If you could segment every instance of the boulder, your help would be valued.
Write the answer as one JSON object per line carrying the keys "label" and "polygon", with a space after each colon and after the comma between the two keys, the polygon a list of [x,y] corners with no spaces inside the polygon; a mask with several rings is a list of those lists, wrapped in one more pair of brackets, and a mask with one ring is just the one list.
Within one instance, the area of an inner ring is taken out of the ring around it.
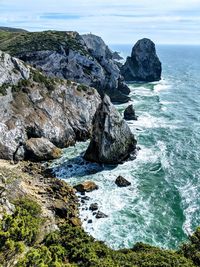
{"label": "boulder", "polygon": [[58,158],[61,156],[61,152],[62,150],[58,148],[47,139],[42,137],[43,138],[31,138],[28,140],[27,140],[25,144],[26,156],[29,159],[35,160],[37,161],[50,160]]}
{"label": "boulder", "polygon": [[98,204],[96,203],[92,203],[89,208],[89,210],[94,211],[98,210]]}
{"label": "boulder", "polygon": [[161,63],[156,53],[155,44],[149,39],[145,38],[140,40],[133,46],[131,57],[127,57],[127,59],[125,63],[122,67],[121,69],[121,73],[124,77],[126,81],[143,81],[148,82],[157,81],[161,79],[161,72],[162,70]]}
{"label": "boulder", "polygon": [[124,178],[125,177],[120,176],[119,175],[115,181],[115,184],[119,187],[126,187],[132,184]]}
{"label": "boulder", "polygon": [[95,114],[93,121],[93,128],[92,137],[89,146],[86,151],[84,157],[88,161],[109,164],[116,164],[121,163],[129,157],[131,153],[134,153],[136,148],[136,141],[128,125],[110,101],[109,96],[105,95]]}
{"label": "boulder", "polygon": [[132,104],[130,105],[125,109],[124,114],[124,119],[127,120],[137,120],[137,116],[135,115],[135,111]]}
{"label": "boulder", "polygon": [[79,192],[90,192],[98,189],[98,186],[92,181],[86,181],[84,182],[79,184],[73,187]]}
{"label": "boulder", "polygon": [[98,211],[95,217],[98,219],[102,218],[106,218],[109,216],[100,211]]}

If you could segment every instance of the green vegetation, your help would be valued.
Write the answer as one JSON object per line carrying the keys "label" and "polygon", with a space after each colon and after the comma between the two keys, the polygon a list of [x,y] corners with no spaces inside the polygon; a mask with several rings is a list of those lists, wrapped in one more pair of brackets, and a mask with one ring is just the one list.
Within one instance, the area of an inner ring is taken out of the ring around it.
{"label": "green vegetation", "polygon": [[17,92],[21,91],[22,88],[27,87],[31,85],[31,81],[30,80],[22,79],[15,85],[12,85],[12,91],[13,93],[17,93]]}
{"label": "green vegetation", "polygon": [[180,253],[184,255],[187,258],[191,259],[194,263],[196,266],[200,266],[200,226],[191,237],[190,235],[189,242],[187,243],[182,245],[180,251]]}
{"label": "green vegetation", "polygon": [[15,255],[24,251],[26,245],[29,246],[33,245],[36,241],[39,233],[40,225],[42,221],[40,217],[41,210],[38,204],[26,198],[22,198],[22,199],[15,201],[15,212],[11,215],[6,214],[0,222],[0,263],[4,264],[7,260],[11,259]]}
{"label": "green vegetation", "polygon": [[0,95],[4,95],[3,96],[7,95],[7,88],[11,85],[4,83],[6,84],[1,85],[0,88]]}
{"label": "green vegetation", "polygon": [[39,83],[43,83],[45,86],[49,91],[53,91],[55,87],[56,83],[57,80],[54,78],[50,78],[44,75],[40,72],[36,70],[34,70],[33,72],[32,70],[33,76],[33,81]]}
{"label": "green vegetation", "polygon": [[82,91],[87,92],[88,88],[89,87],[83,84],[79,84],[81,85],[78,85],[77,90],[81,92]]}
{"label": "green vegetation", "polygon": [[119,251],[115,251],[109,248],[102,242],[96,241],[85,233],[80,227],[74,227],[67,224],[60,228],[60,231],[49,234],[45,239],[43,244],[30,250],[22,260],[17,265],[21,267],[36,266],[65,266],[69,262],[73,264],[73,266],[90,267],[122,267],[120,266],[128,267],[139,266],[143,267],[148,266],[169,267],[173,266],[188,267],[194,266],[193,263],[182,256],[172,251],[163,250],[148,245],[140,244],[136,244],[133,249],[127,249]]}
{"label": "green vegetation", "polygon": [[79,84],[77,87],[77,91],[82,92],[84,92],[88,94],[89,95],[93,95],[95,93],[95,89],[87,86],[83,84]]}
{"label": "green vegetation", "polygon": [[4,51],[12,55],[12,56],[16,56],[24,52],[41,51],[47,50],[60,51],[62,46],[66,53],[68,52],[68,48],[79,52],[85,55],[87,52],[84,47],[79,40],[79,36],[75,32],[55,31],[33,32],[20,32],[0,31],[0,50]]}
{"label": "green vegetation", "polygon": [[14,202],[15,206],[15,212],[11,215],[5,215],[0,224],[0,264],[5,265],[5,262],[12,260],[13,258],[17,259],[17,267],[81,267],[170,267],[190,267],[199,266],[200,244],[200,227],[190,239],[189,243],[182,246],[179,252],[161,249],[140,243],[138,243],[131,249],[124,249],[115,251],[108,247],[102,242],[96,241],[90,236],[79,226],[74,226],[69,222],[66,221],[61,223],[59,231],[52,232],[45,237],[41,241],[39,237],[42,230],[41,210],[37,203],[29,199],[25,198]]}

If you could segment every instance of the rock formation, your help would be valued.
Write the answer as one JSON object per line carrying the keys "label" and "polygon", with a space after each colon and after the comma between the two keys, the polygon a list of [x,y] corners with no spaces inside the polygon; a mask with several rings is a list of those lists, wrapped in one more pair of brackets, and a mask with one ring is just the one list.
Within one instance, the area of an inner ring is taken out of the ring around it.
{"label": "rock formation", "polygon": [[135,151],[136,145],[136,141],[129,127],[125,121],[121,117],[119,113],[116,109],[111,103],[109,97],[105,95],[95,114],[93,122],[93,129],[92,138],[88,148],[84,156],[85,159],[89,161],[110,164],[116,164],[121,163],[130,156],[131,153]]}
{"label": "rock formation", "polygon": [[90,192],[98,189],[98,186],[92,181],[86,181],[84,182],[79,184],[73,187],[79,192]]}
{"label": "rock formation", "polygon": [[135,111],[132,104],[130,105],[125,109],[124,114],[124,119],[127,120],[137,120],[137,116],[135,115]]}
{"label": "rock formation", "polygon": [[90,137],[92,123],[92,119],[100,102],[100,97],[95,89],[69,81],[52,78],[48,78],[38,71],[30,67],[19,60],[10,56],[6,53],[0,52],[0,158],[7,159],[23,159],[23,145],[28,139],[44,137],[60,148],[72,145],[78,140],[85,140]]}
{"label": "rock formation", "polygon": [[25,149],[26,157],[29,159],[38,161],[49,160],[55,159],[61,156],[61,149],[58,148],[54,145],[47,139],[43,137],[41,138],[31,138],[25,142]]}
{"label": "rock formation", "polygon": [[113,54],[100,37],[90,34],[81,36],[76,32],[69,32],[48,31],[44,32],[40,32],[14,33],[14,39],[12,34],[4,32],[2,36],[0,35],[0,49],[8,53],[21,59],[27,63],[39,69],[41,69],[49,76],[67,79],[89,86],[96,88],[101,93],[105,93],[105,92],[111,96],[112,101],[122,103],[127,102],[129,99],[128,95],[130,91],[123,78],[120,73],[120,71],[117,60],[115,61],[116,54]]}
{"label": "rock formation", "polygon": [[126,187],[132,184],[124,178],[125,177],[120,176],[119,175],[115,181],[115,184],[119,187]]}
{"label": "rock formation", "polygon": [[161,70],[162,70],[160,61],[156,53],[155,44],[149,39],[145,38],[140,40],[133,46],[131,57],[127,57],[127,59],[125,63],[122,67],[121,69],[121,73],[124,77],[126,81],[143,81],[148,82],[157,81],[161,79]]}

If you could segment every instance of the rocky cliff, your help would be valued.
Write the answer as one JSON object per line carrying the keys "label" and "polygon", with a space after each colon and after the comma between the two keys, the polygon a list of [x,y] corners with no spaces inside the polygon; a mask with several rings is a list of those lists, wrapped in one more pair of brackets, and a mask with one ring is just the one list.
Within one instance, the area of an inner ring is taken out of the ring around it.
{"label": "rocky cliff", "polygon": [[133,46],[131,57],[127,57],[127,59],[124,65],[123,65],[121,69],[121,73],[124,77],[126,81],[143,81],[148,82],[157,81],[161,79],[161,63],[156,53],[155,44],[149,39],[145,38],[140,40]]}
{"label": "rocky cliff", "polygon": [[110,51],[101,38],[91,34],[81,36],[76,32],[69,32],[47,31],[45,32],[13,32],[0,32],[0,49],[10,54],[19,58],[37,68],[42,69],[48,76],[68,79],[89,86],[96,88],[100,93],[104,92],[111,96],[112,101],[121,103],[129,101],[129,89],[123,81],[117,61],[115,61],[116,55]]}
{"label": "rocky cliff", "polygon": [[41,137],[45,137],[58,147],[66,147],[73,144],[78,140],[85,140],[90,136],[92,120],[94,114],[100,102],[100,97],[96,90],[93,88],[73,82],[56,78],[49,78],[24,63],[18,59],[12,57],[4,52],[0,52],[0,158],[7,159],[13,159],[13,156],[19,154],[22,159],[24,152],[23,147],[26,141],[30,138]]}

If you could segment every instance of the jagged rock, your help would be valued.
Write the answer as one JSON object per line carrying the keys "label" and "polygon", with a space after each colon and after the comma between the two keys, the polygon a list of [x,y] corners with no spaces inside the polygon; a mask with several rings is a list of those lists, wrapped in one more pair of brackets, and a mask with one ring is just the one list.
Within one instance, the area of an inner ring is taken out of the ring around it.
{"label": "jagged rock", "polygon": [[30,139],[26,141],[25,145],[26,153],[26,157],[29,159],[35,160],[37,161],[50,160],[58,158],[61,156],[62,151],[50,142],[48,139],[44,138],[30,138]]}
{"label": "jagged rock", "polygon": [[98,186],[92,181],[86,181],[84,182],[79,184],[73,187],[79,192],[90,192],[98,189]]}
{"label": "jagged rock", "polygon": [[137,120],[137,116],[135,115],[135,111],[132,104],[130,105],[125,109],[124,114],[124,119],[127,120]]}
{"label": "jagged rock", "polygon": [[109,216],[100,211],[98,211],[95,217],[98,219],[102,218],[106,218]]}
{"label": "jagged rock", "polygon": [[0,39],[0,49],[17,57],[37,68],[43,70],[48,76],[53,77],[63,78],[96,88],[101,93],[106,93],[110,95],[111,99],[115,102],[123,103],[128,101],[130,99],[127,95],[130,91],[123,78],[120,73],[119,64],[114,58],[116,55],[112,53],[101,38],[92,34],[80,35],[76,32],[45,31],[47,32],[41,32],[23,33],[23,38],[25,38],[25,43],[23,40],[21,34],[13,33],[13,36],[10,32],[6,37],[6,31]]}
{"label": "jagged rock", "polygon": [[119,113],[110,101],[109,97],[105,95],[94,117],[93,124],[93,129],[92,138],[88,148],[84,156],[85,159],[89,161],[110,164],[116,164],[121,163],[130,156],[131,153],[135,151],[136,147],[136,141],[128,125],[122,118]]}
{"label": "jagged rock", "polygon": [[123,60],[123,57],[120,56],[120,53],[115,51],[114,53],[113,51],[113,59],[118,60]]}
{"label": "jagged rock", "polygon": [[101,100],[99,95],[95,89],[72,82],[58,79],[49,78],[24,63],[18,59],[13,58],[7,54],[0,52],[0,159],[16,160],[23,159],[23,152],[21,145],[31,138],[38,138],[42,137],[46,138],[55,145],[61,148],[72,145],[77,141],[84,141],[90,137],[92,124],[92,119]]}
{"label": "jagged rock", "polygon": [[126,81],[144,81],[148,82],[157,81],[161,79],[161,63],[156,53],[155,44],[149,39],[145,38],[138,41],[133,48],[132,51],[131,57],[127,57],[127,59],[125,63],[122,67],[121,69],[121,73],[124,77]]}
{"label": "jagged rock", "polygon": [[89,210],[94,211],[98,210],[98,204],[96,203],[92,203],[89,208]]}
{"label": "jagged rock", "polygon": [[132,184],[124,178],[125,177],[120,176],[119,175],[115,181],[115,184],[120,187],[126,187]]}

